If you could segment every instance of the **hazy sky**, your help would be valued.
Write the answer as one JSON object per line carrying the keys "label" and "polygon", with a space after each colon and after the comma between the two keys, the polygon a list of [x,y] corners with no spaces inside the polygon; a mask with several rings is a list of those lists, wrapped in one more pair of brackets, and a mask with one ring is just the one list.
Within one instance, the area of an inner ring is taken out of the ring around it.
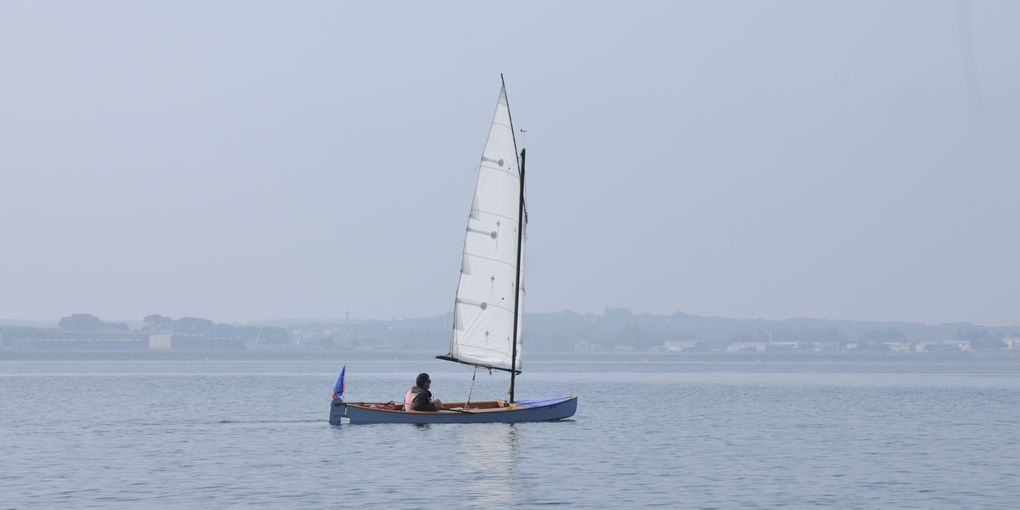
{"label": "hazy sky", "polygon": [[457,2],[0,2],[0,318],[53,319],[78,311],[123,321],[154,313],[232,321],[279,318],[427,316],[451,311],[477,165],[499,90],[499,72],[505,73],[514,122],[527,132],[530,219],[526,285],[529,311],[596,311],[620,305],[641,312],[775,318],[801,316],[934,322],[963,320],[992,325],[1020,325],[1020,2],[877,1],[813,2]]}

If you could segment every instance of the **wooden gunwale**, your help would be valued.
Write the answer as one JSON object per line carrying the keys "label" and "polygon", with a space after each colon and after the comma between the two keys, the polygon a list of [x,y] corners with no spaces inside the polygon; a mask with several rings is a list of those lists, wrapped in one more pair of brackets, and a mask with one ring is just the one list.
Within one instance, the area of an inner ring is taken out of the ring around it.
{"label": "wooden gunwale", "polygon": [[525,410],[529,407],[512,404],[500,405],[500,401],[480,401],[478,402],[472,402],[470,407],[465,409],[462,402],[453,402],[448,404],[444,404],[444,409],[433,411],[406,411],[402,409],[389,409],[374,407],[370,407],[376,405],[387,405],[391,402],[338,402],[333,405],[338,407],[342,405],[369,411],[378,412],[409,414],[424,414],[428,415],[443,414],[473,414]]}

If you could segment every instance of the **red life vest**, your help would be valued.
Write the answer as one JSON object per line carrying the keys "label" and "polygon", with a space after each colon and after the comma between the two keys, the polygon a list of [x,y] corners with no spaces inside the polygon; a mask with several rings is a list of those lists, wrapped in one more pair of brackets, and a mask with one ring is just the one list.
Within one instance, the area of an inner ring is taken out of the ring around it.
{"label": "red life vest", "polygon": [[417,398],[418,401],[418,407],[417,411],[435,411],[437,410],[430,392],[413,386],[405,395],[404,406],[404,411],[410,411],[414,410],[414,403]]}
{"label": "red life vest", "polygon": [[405,395],[404,404],[404,411],[411,411],[412,409],[413,401],[417,393],[414,392],[414,386],[407,391]]}

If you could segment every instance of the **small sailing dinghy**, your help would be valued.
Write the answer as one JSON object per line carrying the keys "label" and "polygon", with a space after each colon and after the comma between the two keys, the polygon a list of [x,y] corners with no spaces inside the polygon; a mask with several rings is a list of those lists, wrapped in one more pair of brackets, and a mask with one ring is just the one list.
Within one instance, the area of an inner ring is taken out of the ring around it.
{"label": "small sailing dinghy", "polygon": [[392,403],[347,402],[342,399],[342,374],[337,384],[340,389],[331,402],[330,424],[338,425],[345,419],[352,423],[467,423],[543,421],[564,419],[574,415],[577,407],[577,396],[516,400],[514,392],[515,378],[521,372],[523,288],[521,284],[524,231],[527,221],[524,192],[525,150],[518,152],[504,82],[482,156],[468,222],[459,282],[454,307],[453,333],[448,354],[437,358],[491,370],[505,371],[510,373],[509,399],[504,401],[444,402],[444,409],[436,411],[405,411],[401,405]]}

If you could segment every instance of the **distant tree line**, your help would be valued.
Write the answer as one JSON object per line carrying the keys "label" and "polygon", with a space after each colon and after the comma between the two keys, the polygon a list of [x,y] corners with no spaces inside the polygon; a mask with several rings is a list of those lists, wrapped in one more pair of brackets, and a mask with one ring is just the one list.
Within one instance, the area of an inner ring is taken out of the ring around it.
{"label": "distant tree line", "polygon": [[110,336],[139,335],[143,337],[153,333],[167,333],[175,335],[178,342],[191,340],[191,344],[198,345],[205,343],[230,340],[238,345],[256,345],[260,346],[287,345],[291,344],[291,336],[285,328],[277,326],[256,326],[250,325],[238,326],[214,322],[208,319],[193,317],[184,317],[177,319],[155,314],[144,317],[141,330],[132,330],[126,323],[105,321],[94,315],[81,313],[76,313],[62,318],[57,323],[57,329],[16,327],[0,329],[8,338],[41,338],[82,334],[88,337],[98,335],[106,337]]}
{"label": "distant tree line", "polygon": [[[724,351],[733,342],[798,342],[822,351],[854,349],[861,351],[888,351],[893,343],[926,345],[927,352],[959,352],[952,342],[968,342],[973,351],[1001,350],[1006,347],[1003,338],[1020,337],[1020,327],[984,327],[966,323],[930,325],[912,323],[813,319],[807,318],[780,320],[706,317],[677,313],[670,315],[636,314],[625,308],[611,308],[600,314],[570,312],[527,314],[524,318],[524,342],[529,350],[572,350],[578,345],[590,345],[597,349],[652,349],[670,342],[681,342],[685,350]],[[285,326],[230,325],[198,317],[175,318],[156,314],[145,316],[140,329],[133,330],[123,322],[107,322],[91,314],[73,314],[60,319],[57,329],[7,327],[0,329],[6,344],[11,345],[21,338],[72,337],[78,332],[94,333],[106,337],[166,333],[174,335],[174,345],[294,346],[301,349],[442,350],[449,340],[453,315],[396,320],[288,321]]]}
{"label": "distant tree line", "polygon": [[233,338],[241,338],[247,343],[261,345],[285,345],[291,343],[291,337],[285,328],[277,326],[238,326],[221,323],[216,323],[208,319],[193,317],[184,317],[177,319],[156,314],[143,317],[143,330],[165,332],[182,335],[190,335],[208,337]]}
{"label": "distant tree line", "polygon": [[[668,315],[638,314],[624,308],[608,308],[603,314],[564,312],[526,314],[524,318],[524,340],[527,349],[548,350],[574,350],[575,344],[588,343],[605,349],[622,348],[645,350],[672,341],[694,344],[696,349],[721,351],[734,342],[795,342],[822,345],[821,350],[844,350],[851,347],[865,351],[890,349],[890,342],[906,344],[957,341],[969,341],[973,350],[996,350],[1005,348],[1004,337],[1020,337],[1020,327],[984,327],[963,323],[931,325],[902,322],[831,320],[804,318],[782,320],[705,317],[679,313]],[[365,346],[426,349],[443,348],[449,337],[452,317],[447,314],[429,319],[386,320],[325,323],[291,324],[290,329],[303,337],[325,335],[341,340],[349,337],[348,347]],[[329,344],[329,337],[321,343]]]}
{"label": "distant tree line", "polygon": [[91,314],[74,314],[61,318],[58,322],[58,327],[63,330],[82,331],[96,332],[101,331],[129,331],[130,329],[126,323],[120,323],[106,322]]}

